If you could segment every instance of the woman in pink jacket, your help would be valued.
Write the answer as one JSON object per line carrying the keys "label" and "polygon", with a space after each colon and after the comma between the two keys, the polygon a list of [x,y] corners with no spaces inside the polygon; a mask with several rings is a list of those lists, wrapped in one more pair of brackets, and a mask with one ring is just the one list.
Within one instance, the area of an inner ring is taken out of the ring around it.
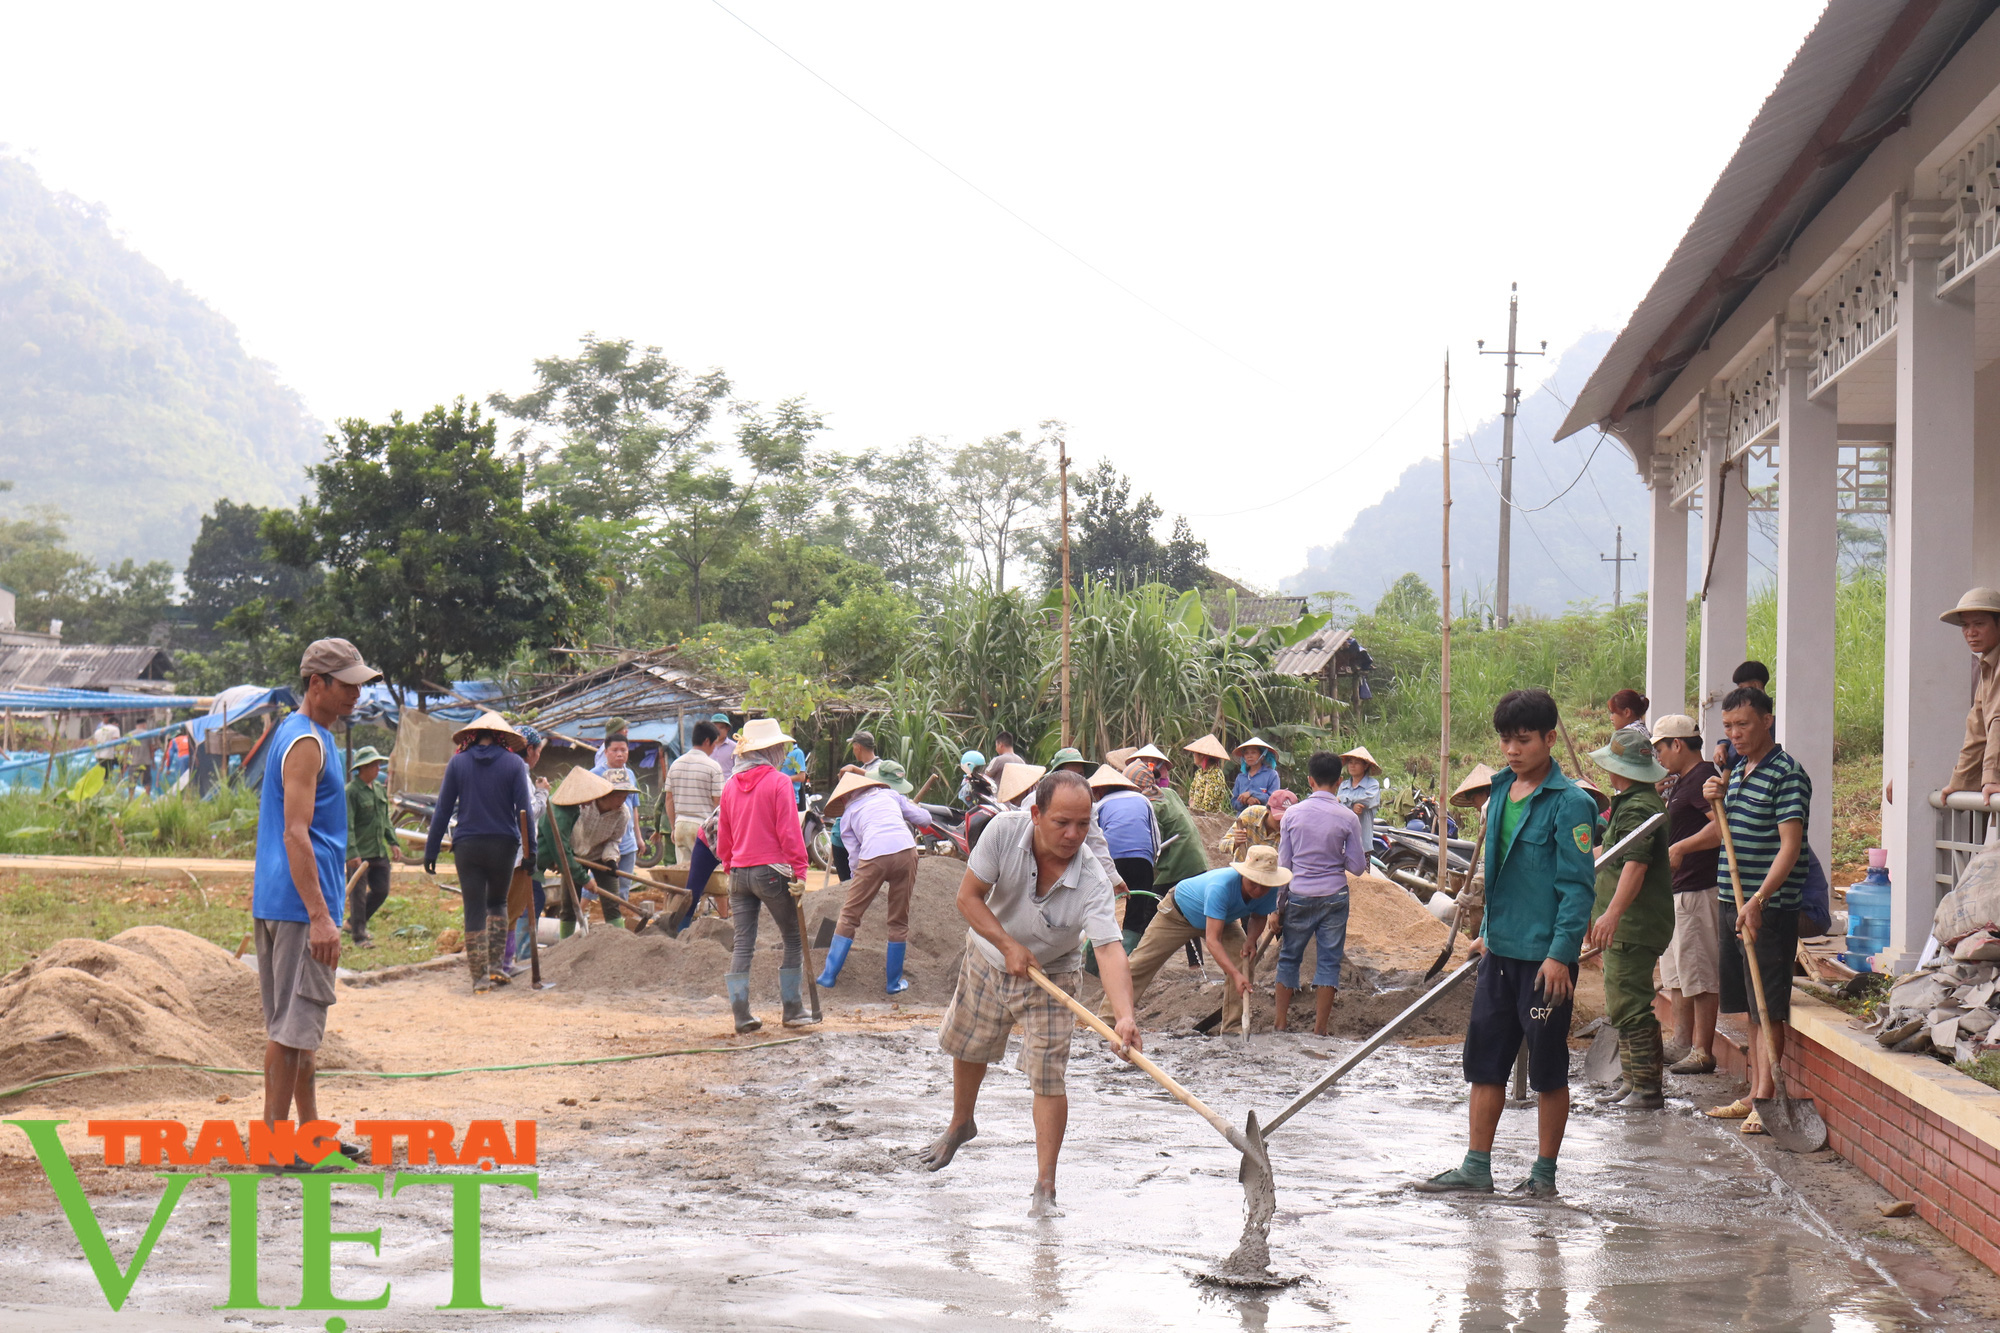
{"label": "woman in pink jacket", "polygon": [[769,911],[785,940],[780,982],[785,1027],[807,1026],[817,1021],[807,1014],[801,1002],[803,951],[800,913],[788,885],[804,878],[808,862],[792,782],[779,768],[793,742],[773,719],[755,719],[741,733],[731,772],[724,784],[718,807],[717,860],[729,875],[734,942],[732,965],[725,979],[737,1033],[755,1031],[763,1026],[749,1008],[749,976],[758,929],[759,906]]}

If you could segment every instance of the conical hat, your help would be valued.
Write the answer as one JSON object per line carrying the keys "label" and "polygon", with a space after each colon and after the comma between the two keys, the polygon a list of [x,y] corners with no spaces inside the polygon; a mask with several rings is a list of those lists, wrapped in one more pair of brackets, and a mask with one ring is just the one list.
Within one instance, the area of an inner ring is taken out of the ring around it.
{"label": "conical hat", "polygon": [[1383,770],[1382,766],[1365,746],[1357,746],[1352,749],[1339,755],[1341,759],[1360,759],[1378,776],[1382,774]]}
{"label": "conical hat", "polygon": [[1108,752],[1105,758],[1105,764],[1122,772],[1123,768],[1138,752],[1137,747],[1122,747]]}
{"label": "conical hat", "polygon": [[1094,791],[1101,788],[1116,787],[1136,790],[1136,786],[1120,771],[1108,764],[1100,766],[1088,779],[1088,784]]}
{"label": "conical hat", "polygon": [[617,789],[604,778],[579,765],[571,768],[550,799],[553,804],[565,806],[578,806],[613,793]]}
{"label": "conical hat", "polygon": [[1023,797],[1038,784],[1048,771],[1046,767],[1023,763],[1016,763],[1003,767],[997,786],[996,799],[1002,804],[1011,805]]}
{"label": "conical hat", "polygon": [[879,778],[864,773],[847,773],[842,775],[839,782],[824,804],[824,812],[829,817],[838,817],[854,794],[871,787],[887,787],[888,783]]}
{"label": "conical hat", "polygon": [[1209,756],[1221,760],[1230,758],[1230,752],[1223,744],[1211,734],[1204,734],[1181,746],[1183,750],[1196,754]]}
{"label": "conical hat", "polygon": [[1235,747],[1232,753],[1240,753],[1247,748],[1256,747],[1260,748],[1271,754],[1276,755],[1275,747],[1260,737],[1253,736]]}
{"label": "conical hat", "polygon": [[1166,762],[1168,757],[1154,745],[1149,743],[1137,749],[1133,757],[1142,759],[1155,760]]}
{"label": "conical hat", "polygon": [[489,710],[482,713],[470,722],[453,733],[452,738],[454,744],[460,743],[472,733],[481,730],[491,731],[525,744],[525,738],[498,712]]}
{"label": "conical hat", "polygon": [[1460,808],[1472,808],[1483,804],[1485,796],[1490,790],[1496,775],[1495,770],[1481,762],[1471,770],[1450,795],[1447,804]]}

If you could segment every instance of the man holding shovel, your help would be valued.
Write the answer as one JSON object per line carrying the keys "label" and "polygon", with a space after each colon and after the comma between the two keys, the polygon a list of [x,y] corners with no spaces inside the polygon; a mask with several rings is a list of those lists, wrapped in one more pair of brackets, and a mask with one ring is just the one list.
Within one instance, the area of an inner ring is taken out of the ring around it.
{"label": "man holding shovel", "polygon": [[1568,1032],[1579,956],[1594,897],[1593,835],[1597,803],[1554,765],[1550,754],[1560,726],[1557,705],[1545,690],[1513,690],[1501,699],[1492,717],[1513,781],[1495,781],[1488,803],[1484,918],[1471,952],[1482,956],[1462,1060],[1469,1084],[1470,1142],[1462,1165],[1415,1184],[1420,1191],[1492,1193],[1491,1152],[1515,1059],[1525,1040],[1529,1053],[1529,1085],[1538,1095],[1538,1156],[1529,1177],[1513,1193],[1535,1198],[1554,1197],[1557,1159],[1570,1108]]}
{"label": "man holding shovel", "polygon": [[1753,1025],[1759,1020],[1750,1000],[1752,985],[1745,963],[1745,953],[1753,954],[1771,1027],[1769,1042],[1749,1042],[1752,1070],[1750,1097],[1705,1110],[1711,1118],[1743,1120],[1742,1134],[1765,1133],[1753,1101],[1777,1096],[1772,1062],[1782,1058],[1788,1033],[1792,964],[1797,945],[1797,924],[1808,868],[1803,849],[1811,802],[1811,777],[1773,738],[1772,700],[1762,689],[1747,685],[1731,691],[1723,701],[1723,730],[1740,758],[1726,777],[1709,777],[1703,788],[1708,801],[1724,800],[1728,833],[1738,876],[1746,889],[1755,884],[1738,914],[1728,864],[1722,866],[1718,882],[1720,937],[1741,939],[1741,947],[1724,947],[1719,959],[1722,1014],[1749,1013]]}
{"label": "man holding shovel", "polygon": [[1041,1217],[1054,1209],[1056,1167],[1068,1115],[1065,1076],[1076,1018],[1030,977],[1031,968],[1041,969],[1061,990],[1073,994],[1079,982],[1082,944],[1087,937],[1094,949],[1119,1041],[1132,1052],[1141,1048],[1126,957],[1114,911],[1111,883],[1084,847],[1092,816],[1091,791],[1081,776],[1058,770],[1039,781],[1033,811],[1005,811],[992,819],[972,854],[956,899],[970,927],[956,992],[946,1011],[939,1037],[940,1048],[953,1058],[953,1112],[947,1130],[922,1152],[921,1160],[933,1172],[951,1163],[957,1150],[977,1135],[974,1112],[988,1064],[1004,1057],[1012,1028],[1019,1023],[1025,1036],[1019,1064],[1032,1086],[1038,1169],[1030,1214]]}

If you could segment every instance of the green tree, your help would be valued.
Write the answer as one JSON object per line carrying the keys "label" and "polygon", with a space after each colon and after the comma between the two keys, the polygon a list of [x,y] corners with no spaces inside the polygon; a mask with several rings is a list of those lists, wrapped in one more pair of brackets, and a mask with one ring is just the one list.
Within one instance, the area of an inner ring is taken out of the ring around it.
{"label": "green tree", "polygon": [[[1162,544],[1153,532],[1163,512],[1149,492],[1133,499],[1131,479],[1104,459],[1091,472],[1078,475],[1069,484],[1082,503],[1073,505],[1070,564],[1073,589],[1089,579],[1129,588],[1157,582],[1184,591],[1206,585],[1207,544],[1194,538],[1184,516],[1177,519],[1171,541]],[[1060,532],[1053,524],[1043,546],[1046,583],[1053,588],[1061,583]]]}
{"label": "green tree", "polygon": [[887,675],[910,644],[918,609],[906,595],[883,588],[856,591],[841,601],[823,603],[804,630],[827,677],[848,686],[872,683]]}
{"label": "green tree", "polygon": [[610,522],[635,518],[656,502],[655,479],[663,461],[670,463],[701,438],[731,386],[720,369],[696,376],[667,360],[658,346],[635,353],[632,339],[602,340],[587,332],[577,356],[545,358],[535,363],[536,387],[515,398],[496,392],[486,400],[495,411],[522,422],[509,441],[535,465],[534,485],[579,513]]}
{"label": "green tree", "polygon": [[881,570],[832,547],[810,543],[802,538],[770,539],[745,546],[715,582],[714,618],[738,625],[767,624],[781,632],[802,627],[825,606],[842,602],[860,591],[880,591],[886,587]]}
{"label": "green tree", "polygon": [[69,547],[63,515],[43,508],[27,518],[0,520],[0,583],[16,592],[16,623],[23,629],[43,630],[58,620],[65,640],[78,643],[141,644],[164,640],[174,581],[174,568],[163,560],[142,563],[127,559],[103,570]]}
{"label": "green tree", "polygon": [[1058,483],[1049,461],[1051,446],[1061,442],[1062,422],[1045,421],[1041,438],[1028,443],[1016,429],[961,449],[949,465],[951,508],[982,570],[986,585],[996,592],[1005,590],[1008,557],[1031,558],[1041,540],[1035,522],[1056,498]]}
{"label": "green tree", "polygon": [[945,450],[920,436],[898,450],[874,454],[861,463],[861,475],[867,486],[858,503],[867,511],[867,523],[856,537],[856,554],[880,567],[888,581],[899,587],[926,594],[931,601],[950,581],[965,555],[965,544],[951,523],[952,503]]}
{"label": "green tree", "polygon": [[215,631],[232,612],[253,602],[260,603],[255,613],[257,620],[281,628],[302,604],[317,579],[317,571],[297,569],[275,562],[262,534],[262,523],[273,510],[224,498],[217,500],[211,512],[202,516],[200,530],[190,551],[183,579],[187,592],[183,605],[201,631]]}
{"label": "green tree", "polygon": [[598,607],[599,586],[589,578],[596,556],[566,508],[554,500],[525,501],[525,466],[497,453],[495,425],[462,399],[432,408],[414,423],[395,412],[386,424],[350,418],[329,441],[333,457],[309,471],[316,492],[294,512],[280,511],[267,518],[263,535],[279,559],[296,570],[322,566],[326,577],[314,595],[308,627],[353,638],[394,683],[408,687],[446,679],[449,670],[487,670],[505,664],[521,650],[553,647]]}
{"label": "green tree", "polygon": [[1437,627],[1440,622],[1441,610],[1437,593],[1415,572],[1407,572],[1396,580],[1377,603],[1373,613],[1376,618],[1417,627]]}

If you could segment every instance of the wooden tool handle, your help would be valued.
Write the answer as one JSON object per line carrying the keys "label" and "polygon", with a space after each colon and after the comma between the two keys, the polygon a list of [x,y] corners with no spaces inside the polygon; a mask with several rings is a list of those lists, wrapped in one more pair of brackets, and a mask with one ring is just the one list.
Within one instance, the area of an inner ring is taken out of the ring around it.
{"label": "wooden tool handle", "polygon": [[1205,1119],[1233,1146],[1244,1152],[1248,1151],[1238,1132],[1203,1102],[1155,1064],[1141,1052],[1128,1046],[1093,1012],[1049,979],[1039,966],[1031,966],[1027,975],[1069,1009],[1079,1019],[1098,1033],[1129,1061],[1147,1073],[1173,1096]]}
{"label": "wooden tool handle", "polygon": [[1763,980],[1756,956],[1754,936],[1744,934],[1741,914],[1745,905],[1736,850],[1727,821],[1724,800],[1718,797],[1711,801],[1711,808],[1725,848],[1736,908],[1739,914],[1738,935],[1743,947],[1745,968],[1749,972],[1757,1008],[1756,1015],[1767,1060],[1775,1073],[1778,1058],[1770,1028]]}

